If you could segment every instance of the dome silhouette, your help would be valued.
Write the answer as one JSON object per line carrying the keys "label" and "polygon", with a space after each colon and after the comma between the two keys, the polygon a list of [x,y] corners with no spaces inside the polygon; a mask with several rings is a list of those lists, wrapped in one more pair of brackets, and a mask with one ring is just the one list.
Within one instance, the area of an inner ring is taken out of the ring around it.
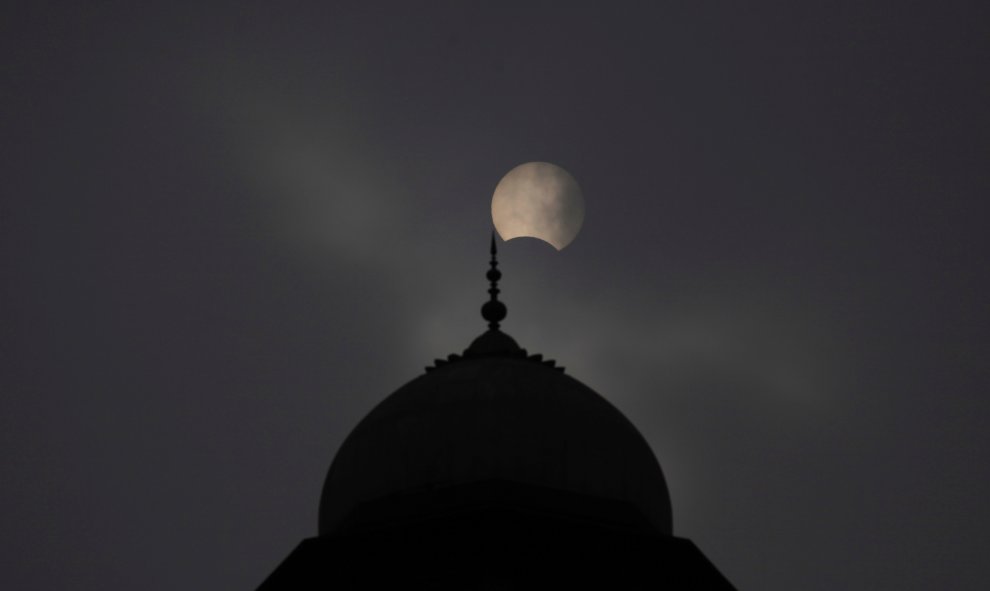
{"label": "dome silhouette", "polygon": [[[389,518],[421,519],[430,517],[429,503],[402,503],[401,497],[420,497],[474,484],[502,481],[514,487],[517,502],[532,504],[547,493],[567,493],[574,499],[570,507],[584,517],[671,534],[671,505],[662,470],[646,441],[630,421],[604,398],[538,355],[529,356],[501,331],[491,328],[460,356],[454,356],[398,389],[362,420],[341,446],[326,477],[320,508],[320,535],[368,527],[360,508],[386,502],[397,509]],[[591,510],[590,506],[614,506],[607,513]]]}

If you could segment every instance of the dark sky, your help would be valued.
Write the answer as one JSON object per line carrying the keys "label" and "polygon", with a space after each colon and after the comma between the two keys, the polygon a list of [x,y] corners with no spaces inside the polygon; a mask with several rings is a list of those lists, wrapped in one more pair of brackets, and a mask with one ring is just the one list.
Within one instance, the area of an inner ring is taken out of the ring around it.
{"label": "dark sky", "polygon": [[315,535],[320,487],[337,446],[368,409],[439,357],[462,350],[481,330],[492,191],[503,174],[518,163],[544,159],[569,169],[584,189],[587,215],[581,235],[562,253],[532,238],[502,244],[504,328],[528,349],[555,359],[629,415],[658,454],[672,492],[675,533],[692,539],[741,590],[985,589],[990,541],[990,404],[987,199],[990,194],[990,4],[985,2],[711,3],[369,2],[239,3],[21,2],[0,13],[0,375],[1,589],[252,589],[305,537]]}

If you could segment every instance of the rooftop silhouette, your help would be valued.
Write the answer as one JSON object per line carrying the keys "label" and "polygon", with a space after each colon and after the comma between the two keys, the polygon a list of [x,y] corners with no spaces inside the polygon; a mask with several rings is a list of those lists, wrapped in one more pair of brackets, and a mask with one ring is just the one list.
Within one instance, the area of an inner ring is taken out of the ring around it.
{"label": "rooftop silhouette", "polygon": [[672,509],[663,470],[643,436],[617,408],[542,355],[530,354],[499,328],[508,308],[498,299],[500,278],[494,234],[487,277],[489,298],[481,308],[489,327],[462,352],[435,361],[426,371],[383,400],[354,429],[339,449],[327,474],[320,503],[318,536],[303,541],[261,586],[260,591],[287,589],[380,589],[396,586],[429,589],[542,588],[569,585],[609,588],[733,589],[691,541],[673,536]]}

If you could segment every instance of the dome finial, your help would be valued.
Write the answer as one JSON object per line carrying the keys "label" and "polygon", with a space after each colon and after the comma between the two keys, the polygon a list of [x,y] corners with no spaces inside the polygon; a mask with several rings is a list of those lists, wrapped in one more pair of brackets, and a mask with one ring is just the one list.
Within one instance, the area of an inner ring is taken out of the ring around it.
{"label": "dome finial", "polygon": [[488,321],[489,330],[498,330],[500,321],[506,317],[507,313],[507,308],[502,302],[498,301],[498,295],[500,291],[498,287],[498,281],[501,277],[501,273],[498,269],[496,242],[494,229],[491,236],[491,241],[490,254],[491,252],[490,268],[487,272],[486,276],[490,283],[488,291],[490,298],[482,307],[482,317]]}

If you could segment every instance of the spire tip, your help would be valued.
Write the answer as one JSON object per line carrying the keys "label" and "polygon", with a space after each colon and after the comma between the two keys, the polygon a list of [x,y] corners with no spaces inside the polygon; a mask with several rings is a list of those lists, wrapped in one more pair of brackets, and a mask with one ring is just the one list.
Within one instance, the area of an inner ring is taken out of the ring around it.
{"label": "spire tip", "polygon": [[482,307],[482,317],[488,321],[489,330],[498,330],[500,321],[506,317],[507,313],[506,305],[499,301],[497,296],[500,291],[498,287],[498,281],[501,277],[501,273],[498,269],[497,254],[495,235],[494,229],[491,234],[490,251],[491,254],[490,267],[486,274],[486,278],[491,282],[488,291],[490,295],[490,299]]}

